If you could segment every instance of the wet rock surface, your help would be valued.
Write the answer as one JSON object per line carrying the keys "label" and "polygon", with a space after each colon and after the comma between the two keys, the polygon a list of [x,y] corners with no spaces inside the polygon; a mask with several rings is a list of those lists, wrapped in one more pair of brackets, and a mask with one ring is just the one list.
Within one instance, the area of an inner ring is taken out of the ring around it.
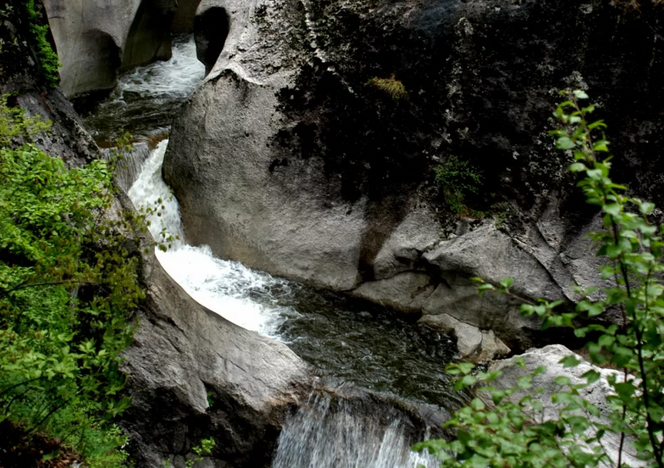
{"label": "wet rock surface", "polygon": [[[616,154],[615,179],[631,183],[646,197],[661,201],[658,143],[662,122],[658,112],[664,99],[657,78],[662,67],[661,41],[657,40],[662,10],[657,6],[630,8],[619,2],[525,1],[342,1],[204,0],[197,12],[221,7],[228,15],[230,27],[224,46],[207,79],[176,120],[163,172],[181,203],[187,241],[210,245],[216,254],[274,274],[356,294],[413,313],[447,313],[481,330],[494,329],[499,338],[518,350],[536,343],[537,324],[516,321],[515,303],[497,300],[485,311],[486,301],[471,298],[469,276],[488,272],[493,279],[515,276],[525,298],[575,299],[570,287],[596,282],[595,263],[584,239],[596,213],[586,206],[565,169],[569,156],[551,149],[549,117],[558,99],[556,90],[569,86],[589,88],[609,125]],[[482,175],[482,189],[463,202],[474,210],[506,219],[490,234],[483,233],[488,221],[467,222],[445,207],[444,194],[433,184],[434,166],[456,155]],[[436,257],[435,252],[467,244],[472,249]],[[417,222],[405,229],[413,212],[421,213]],[[389,89],[401,82],[397,93]]]}
{"label": "wet rock surface", "polygon": [[140,466],[162,468],[164,460],[172,461],[186,456],[203,438],[214,437],[216,444],[212,457],[216,466],[249,467],[269,466],[280,426],[289,410],[298,400],[298,394],[305,394],[309,373],[308,367],[283,344],[238,327],[196,303],[166,274],[153,256],[146,261],[146,280],[148,288],[148,298],[138,317],[140,325],[133,342],[125,354],[124,370],[129,376],[128,389],[132,396],[133,405],[123,416],[122,424],[131,437],[131,454]]}

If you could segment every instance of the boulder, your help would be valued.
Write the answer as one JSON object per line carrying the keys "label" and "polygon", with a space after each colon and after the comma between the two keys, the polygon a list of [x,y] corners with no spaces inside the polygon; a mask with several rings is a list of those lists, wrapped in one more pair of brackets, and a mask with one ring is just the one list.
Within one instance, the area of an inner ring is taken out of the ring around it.
{"label": "boulder", "polygon": [[[597,284],[596,265],[586,234],[597,225],[597,212],[585,206],[572,176],[565,172],[570,156],[553,149],[547,133],[556,90],[568,86],[587,88],[603,103],[603,117],[610,119],[615,149],[627,156],[614,163],[623,181],[638,181],[637,191],[660,202],[663,182],[637,161],[646,160],[656,168],[664,165],[656,150],[664,132],[659,110],[664,104],[664,94],[656,77],[662,69],[662,43],[652,40],[664,8],[653,4],[627,10],[621,2],[603,2],[479,0],[471,2],[436,2],[369,0],[315,2],[308,0],[203,0],[196,11],[198,55],[211,73],[175,119],[163,173],[179,199],[188,243],[210,245],[216,256],[240,261],[250,267],[315,285],[348,292],[413,314],[446,315],[483,331],[494,330],[498,339],[519,350],[540,342],[538,322],[522,319],[517,311],[518,300],[561,299],[570,307],[577,298],[572,287]],[[482,185],[465,201],[467,210],[456,214],[445,202],[445,188],[435,185],[435,167],[455,156],[481,174]],[[514,297],[477,296],[471,276],[484,276],[488,282],[515,277]],[[463,218],[483,214],[484,221]],[[498,229],[491,218],[504,219]],[[608,79],[607,68],[618,71]]]}
{"label": "boulder", "polygon": [[61,88],[64,94],[70,98],[94,91],[109,90],[115,86],[118,70],[171,58],[171,27],[179,31],[193,31],[193,16],[199,0],[85,0],[43,0],[53,37],[61,63]]}
{"label": "boulder", "polygon": [[448,314],[424,316],[419,322],[422,325],[437,329],[455,336],[457,340],[457,348],[462,358],[470,360],[474,362],[487,362],[508,355],[511,351],[509,347],[501,340],[497,338],[493,330],[480,330],[479,328],[456,319]]}
{"label": "boulder", "polygon": [[[543,348],[530,350],[522,355],[513,357],[507,360],[497,361],[490,366],[489,371],[501,370],[503,375],[493,382],[492,386],[498,389],[516,388],[519,376],[532,372],[540,366],[546,367],[545,372],[533,378],[533,388],[541,393],[520,390],[512,394],[509,398],[515,403],[528,394],[543,405],[542,415],[543,420],[558,418],[562,404],[554,404],[551,397],[553,393],[563,390],[555,381],[556,377],[563,376],[570,378],[572,385],[587,383],[583,376],[588,370],[593,370],[601,374],[601,378],[592,384],[578,391],[581,396],[596,406],[601,412],[599,422],[610,426],[609,413],[609,403],[606,398],[614,393],[612,388],[607,380],[609,376],[615,376],[620,382],[624,375],[616,370],[600,368],[589,363],[562,345],[550,345]],[[618,458],[618,449],[620,445],[620,435],[607,433],[601,441],[605,451],[615,463]],[[644,462],[636,458],[636,450],[632,447],[628,438],[621,461],[629,466],[638,467],[645,466]],[[559,363],[564,357],[573,355],[582,363],[575,367],[567,368]],[[480,391],[477,395],[486,400],[487,404],[492,405],[489,395]],[[525,365],[525,369],[515,364],[515,358],[522,358]]]}

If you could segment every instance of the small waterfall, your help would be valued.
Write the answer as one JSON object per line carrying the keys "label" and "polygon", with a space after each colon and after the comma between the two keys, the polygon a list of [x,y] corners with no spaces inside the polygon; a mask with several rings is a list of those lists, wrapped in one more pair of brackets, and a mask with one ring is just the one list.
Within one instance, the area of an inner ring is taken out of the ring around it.
{"label": "small waterfall", "polygon": [[228,320],[242,327],[279,340],[278,330],[287,315],[293,313],[288,307],[279,306],[276,294],[288,294],[288,283],[265,274],[253,271],[236,262],[220,260],[214,257],[208,246],[196,247],[187,245],[165,252],[156,252],[162,265],[177,282],[199,303],[223,316]]}
{"label": "small waterfall", "polygon": [[[152,210],[148,216],[149,230],[157,242],[171,244],[171,247],[177,247],[182,244],[183,232],[178,205],[169,188],[162,179],[161,170],[163,160],[169,140],[162,140],[143,164],[139,176],[128,192],[129,197],[139,209]],[[181,239],[173,242],[167,242],[170,235]]]}
{"label": "small waterfall", "polygon": [[192,93],[205,77],[205,66],[196,59],[196,48],[193,36],[174,37],[171,60],[160,61],[124,72],[118,78],[117,86],[108,98],[97,106],[94,112],[85,118],[86,125],[93,130],[93,135],[99,140],[111,145],[127,131],[134,135],[148,135],[159,129],[167,131],[173,116],[184,100]]}
{"label": "small waterfall", "polygon": [[161,174],[161,167],[169,140],[162,140],[143,163],[138,176],[128,192],[130,198],[138,209],[156,208],[160,210],[148,216],[150,232],[157,241],[163,241],[165,235],[179,236],[180,240],[171,243],[171,248],[167,251],[156,250],[157,257],[164,268],[196,301],[230,321],[244,328],[278,339],[277,329],[287,315],[292,312],[277,304],[278,299],[274,294],[288,294],[288,283],[265,274],[253,271],[236,262],[219,260],[213,256],[210,248],[206,246],[197,247],[185,245],[183,241],[183,230],[177,201],[163,180]]}
{"label": "small waterfall", "polygon": [[428,454],[422,454],[411,451],[410,446],[414,443],[425,438],[425,433],[419,436],[405,416],[390,407],[382,407],[373,402],[363,403],[359,401],[336,397],[324,392],[315,392],[310,395],[309,400],[288,418],[280,434],[272,468],[416,468],[420,466],[434,468],[438,466],[437,461]]}
{"label": "small waterfall", "polygon": [[153,99],[173,101],[179,103],[190,95],[200,83],[205,75],[205,66],[197,59],[195,42],[192,36],[177,37],[173,42],[172,57],[166,61],[158,61],[142,67],[138,67],[119,76],[118,84],[113,94],[118,100],[126,97],[139,96],[143,99]]}
{"label": "small waterfall", "polygon": [[[159,208],[149,216],[151,233],[157,241],[163,241],[162,232],[181,237],[166,253],[157,249],[156,254],[163,267],[195,300],[237,325],[276,339],[283,339],[310,363],[341,379],[376,390],[438,403],[447,393],[447,378],[441,370],[449,359],[445,336],[438,340],[425,339],[412,325],[384,319],[379,320],[369,312],[347,307],[347,301],[329,297],[325,293],[248,269],[239,263],[215,258],[209,247],[184,245],[179,206],[161,177],[161,166],[169,140],[161,140],[152,151],[153,142],[166,132],[171,116],[204,77],[204,67],[196,60],[193,38],[183,38],[174,44],[173,59],[123,73],[113,93],[86,122],[106,141],[113,141],[127,130],[152,142],[135,144],[135,150],[119,167],[117,179],[138,209]],[[403,408],[403,403],[379,402],[367,393],[345,399],[336,392],[315,391],[307,402],[288,418],[279,437],[272,468],[395,468],[436,467],[438,463],[429,456],[409,451],[412,444],[427,437],[427,426]]]}

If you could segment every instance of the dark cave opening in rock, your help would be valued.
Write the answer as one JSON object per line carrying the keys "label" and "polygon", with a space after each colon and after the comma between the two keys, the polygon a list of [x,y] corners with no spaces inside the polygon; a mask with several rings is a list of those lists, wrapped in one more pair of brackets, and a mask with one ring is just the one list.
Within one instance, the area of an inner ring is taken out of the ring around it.
{"label": "dark cave opening in rock", "polygon": [[197,50],[197,58],[205,65],[207,74],[212,69],[222,51],[229,32],[229,19],[226,10],[220,7],[212,7],[196,16],[194,23],[194,32]]}

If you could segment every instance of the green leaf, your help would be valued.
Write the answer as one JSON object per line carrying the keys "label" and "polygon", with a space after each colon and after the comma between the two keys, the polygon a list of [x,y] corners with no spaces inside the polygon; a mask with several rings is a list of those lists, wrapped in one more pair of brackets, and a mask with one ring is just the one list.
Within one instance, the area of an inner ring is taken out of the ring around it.
{"label": "green leaf", "polygon": [[596,151],[604,152],[608,152],[609,150],[608,148],[609,142],[605,140],[599,140],[593,144],[593,149]]}
{"label": "green leaf", "polygon": [[480,411],[481,411],[485,409],[485,404],[479,398],[475,398],[471,401],[471,405],[475,410]]}
{"label": "green leaf", "polygon": [[578,162],[571,164],[569,168],[570,172],[580,172],[586,170],[587,168],[585,164]]}
{"label": "green leaf", "polygon": [[589,370],[581,376],[583,378],[587,380],[587,384],[591,384],[595,382],[600,379],[601,375],[596,371],[593,370]]}
{"label": "green leaf", "polygon": [[582,362],[578,359],[577,359],[575,355],[568,355],[559,361],[560,364],[563,364],[563,367],[567,368],[572,367],[576,367]]}
{"label": "green leaf", "polygon": [[557,149],[565,150],[573,148],[576,146],[576,143],[566,136],[557,139],[556,145]]}
{"label": "green leaf", "polygon": [[564,376],[557,376],[554,380],[557,385],[566,386],[570,385],[571,384],[571,380],[568,377]]}

